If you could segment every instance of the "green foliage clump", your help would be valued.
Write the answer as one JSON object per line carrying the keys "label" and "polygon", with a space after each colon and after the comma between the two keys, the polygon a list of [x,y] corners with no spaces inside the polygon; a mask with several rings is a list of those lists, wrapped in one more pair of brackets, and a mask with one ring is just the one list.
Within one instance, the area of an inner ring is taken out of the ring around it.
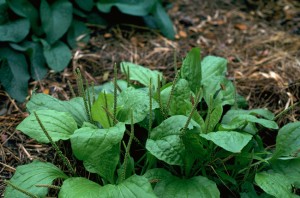
{"label": "green foliage clump", "polygon": [[[30,115],[19,124],[17,129],[42,143],[52,143],[68,171],[63,171],[53,164],[37,161],[18,167],[14,175],[8,183],[4,197],[46,196],[48,187],[60,189],[57,197],[218,197],[222,194],[234,197],[299,197],[295,194],[300,187],[300,146],[299,142],[300,122],[290,123],[278,130],[274,114],[266,109],[242,109],[246,102],[237,94],[233,83],[226,78],[226,60],[220,57],[208,56],[200,60],[200,48],[194,48],[187,55],[173,82],[165,83],[162,73],[128,62],[121,62],[120,69],[127,77],[127,81],[115,79],[113,83],[109,83],[84,90],[83,85],[79,83],[81,95],[69,101],[61,101],[50,96],[36,93],[26,105]],[[72,151],[77,160],[82,161],[85,170],[97,176],[89,179],[79,172],[75,162],[69,162],[56,145],[60,141],[70,141]],[[275,147],[266,147],[263,138],[264,130],[278,131]],[[52,181],[60,178],[62,186],[53,186]],[[97,96],[94,101],[93,92]]]}
{"label": "green foliage clump", "polygon": [[117,7],[119,11],[125,14],[143,17],[146,22],[154,28],[159,29],[168,38],[173,39],[175,34],[173,28],[172,23],[169,17],[158,0],[136,0],[132,1],[116,0],[113,1],[101,0],[96,1],[92,0],[79,1],[81,0],[43,0],[39,1],[31,0],[0,0],[0,82],[9,94],[18,101],[23,102],[27,95],[28,83],[28,79],[39,80],[45,77],[49,68],[57,72],[61,71],[68,66],[72,55],[70,50],[76,47],[78,41],[86,43],[89,39],[89,30],[85,23],[99,23],[106,26],[109,22],[106,18],[113,18],[118,16],[111,15],[105,18],[105,14],[111,12],[113,7]]}

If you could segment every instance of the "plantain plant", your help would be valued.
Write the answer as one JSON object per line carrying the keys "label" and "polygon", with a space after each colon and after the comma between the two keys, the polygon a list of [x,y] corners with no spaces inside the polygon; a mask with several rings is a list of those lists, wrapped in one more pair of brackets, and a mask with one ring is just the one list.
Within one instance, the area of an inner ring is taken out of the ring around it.
{"label": "plantain plant", "polygon": [[[193,48],[186,56],[173,82],[165,82],[163,74],[129,62],[122,62],[119,69],[126,75],[126,80],[117,80],[115,75],[114,81],[99,86],[84,88],[81,74],[77,73],[80,94],[69,101],[62,101],[44,94],[34,94],[26,106],[30,114],[16,128],[40,143],[51,143],[64,165],[64,171],[51,163],[36,160],[29,164],[17,167],[15,174],[10,180],[4,194],[5,197],[46,197],[49,188],[58,189],[58,197],[206,197],[244,197],[298,197],[300,185],[300,145],[299,140],[300,122],[290,123],[279,129],[274,114],[266,109],[245,109],[245,100],[237,94],[233,83],[225,77],[227,60],[210,55],[201,60],[199,48]],[[72,153],[76,159],[68,160],[59,147],[59,142],[70,142]],[[265,145],[263,137],[266,130],[273,131],[276,136],[276,145]],[[79,171],[82,167],[95,177],[87,177]]]}

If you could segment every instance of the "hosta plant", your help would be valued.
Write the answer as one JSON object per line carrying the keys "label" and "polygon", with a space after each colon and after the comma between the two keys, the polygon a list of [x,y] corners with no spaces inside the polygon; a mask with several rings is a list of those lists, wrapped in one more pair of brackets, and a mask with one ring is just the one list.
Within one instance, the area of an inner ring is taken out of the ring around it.
{"label": "hosta plant", "polygon": [[[300,146],[300,122],[290,123],[279,129],[272,112],[265,109],[242,109],[245,105],[245,100],[237,94],[233,83],[225,77],[227,60],[209,55],[201,60],[199,48],[193,48],[186,56],[173,82],[165,82],[163,74],[129,62],[122,62],[119,69],[126,76],[126,80],[116,80],[116,71],[114,81],[96,87],[84,88],[81,74],[77,72],[79,96],[67,101],[62,101],[44,94],[34,94],[26,106],[30,114],[16,128],[40,143],[50,143],[56,151],[62,164],[57,164],[36,160],[29,164],[18,166],[5,191],[5,197],[43,197],[47,195],[49,187],[57,189],[59,197],[221,197],[299,197],[300,160],[299,156]],[[276,145],[265,145],[263,136],[266,131],[273,132],[276,137]],[[65,146],[70,145],[70,149],[62,149],[58,145]],[[89,174],[79,171],[84,168]],[[72,154],[64,151],[71,150]]]}
{"label": "hosta plant", "polygon": [[[20,102],[24,102],[27,95],[28,83],[29,79],[38,80],[43,79],[49,69],[59,72],[68,66],[72,56],[71,49],[77,48],[78,40],[82,43],[88,42],[90,31],[86,24],[98,24],[105,26],[110,23],[113,23],[111,19],[118,18],[125,18],[132,15],[142,17],[152,27],[160,30],[164,36],[173,39],[175,34],[172,22],[163,7],[159,0],[136,0],[132,1],[116,0],[113,1],[109,0],[87,0],[83,1],[79,0],[43,0],[39,1],[33,0],[0,0],[0,82],[7,92],[15,99]],[[117,7],[120,12],[125,14],[122,17],[111,11],[113,7]],[[129,21],[126,23],[133,23],[136,21]]]}

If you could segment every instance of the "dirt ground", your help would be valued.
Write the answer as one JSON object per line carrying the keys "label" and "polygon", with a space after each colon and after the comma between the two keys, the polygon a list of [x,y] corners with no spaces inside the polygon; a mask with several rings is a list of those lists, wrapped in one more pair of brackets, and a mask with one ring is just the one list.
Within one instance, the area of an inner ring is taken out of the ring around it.
{"label": "dirt ground", "polygon": [[[123,61],[130,61],[154,69],[162,71],[169,80],[174,76],[174,64],[180,67],[182,61],[187,52],[193,47],[201,47],[202,56],[211,55],[221,56],[228,60],[228,78],[234,82],[239,93],[247,99],[250,108],[267,108],[276,114],[294,105],[287,113],[282,115],[278,120],[279,125],[289,122],[300,120],[300,108],[298,104],[300,97],[300,2],[296,0],[215,0],[209,1],[187,0],[166,1],[170,3],[168,12],[177,31],[176,40],[168,40],[155,31],[130,24],[121,24],[106,28],[91,26],[92,36],[89,43],[74,51],[72,63],[61,73],[49,72],[46,78],[40,81],[34,81],[30,82],[29,96],[35,90],[63,99],[70,99],[70,90],[66,81],[70,81],[75,89],[76,81],[73,72],[75,68],[80,67],[87,79],[97,85],[112,79],[114,64]],[[10,98],[4,90],[0,87],[0,196],[5,188],[3,181],[11,178],[17,166],[28,163],[37,158],[51,162],[55,160],[55,155],[49,145],[42,145],[16,131],[15,127],[28,115],[25,108],[25,103],[19,104]]]}

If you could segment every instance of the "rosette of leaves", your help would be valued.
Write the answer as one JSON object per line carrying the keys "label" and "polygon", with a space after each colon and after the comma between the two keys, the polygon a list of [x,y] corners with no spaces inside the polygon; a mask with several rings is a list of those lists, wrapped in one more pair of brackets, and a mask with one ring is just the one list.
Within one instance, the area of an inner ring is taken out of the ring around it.
{"label": "rosette of leaves", "polygon": [[[226,78],[226,59],[210,56],[200,59],[200,48],[193,48],[186,56],[178,73],[173,81],[165,84],[162,73],[128,62],[121,62],[120,69],[127,77],[127,81],[121,80],[108,83],[87,90],[69,101],[61,101],[45,94],[35,94],[26,105],[30,115],[21,122],[17,129],[41,143],[50,143],[56,148],[56,141],[70,141],[73,155],[83,163],[65,163],[71,166],[82,164],[87,171],[97,176],[89,179],[81,175],[77,175],[75,171],[83,168],[70,168],[64,172],[54,164],[37,161],[18,167],[14,175],[9,182],[4,194],[5,197],[19,197],[34,196],[45,197],[54,180],[61,179],[58,197],[210,197],[219,197],[224,194],[235,197],[298,197],[300,170],[300,146],[299,142],[300,122],[290,123],[278,130],[275,146],[267,147],[263,141],[264,130],[274,131],[278,129],[273,113],[265,109],[242,109],[233,83]],[[95,93],[95,101],[91,100],[91,93]]]}
{"label": "rosette of leaves", "polygon": [[76,47],[78,39],[82,42],[87,42],[89,39],[89,29],[86,27],[85,22],[98,23],[105,26],[108,21],[100,14],[110,12],[110,8],[114,6],[118,7],[120,11],[129,15],[147,16],[152,13],[153,20],[148,21],[155,21],[156,26],[163,34],[169,38],[174,38],[174,33],[171,21],[159,1],[154,0],[148,1],[141,1],[131,2],[119,0],[115,1],[97,1],[98,12],[94,11],[95,4],[94,0],[81,1],[79,0],[43,0],[39,1],[29,0],[0,0],[0,74],[0,82],[9,94],[18,101],[23,102],[28,94],[27,93],[29,79],[38,80],[44,78],[49,68],[57,72],[62,71],[69,63],[71,59],[71,49]]}

